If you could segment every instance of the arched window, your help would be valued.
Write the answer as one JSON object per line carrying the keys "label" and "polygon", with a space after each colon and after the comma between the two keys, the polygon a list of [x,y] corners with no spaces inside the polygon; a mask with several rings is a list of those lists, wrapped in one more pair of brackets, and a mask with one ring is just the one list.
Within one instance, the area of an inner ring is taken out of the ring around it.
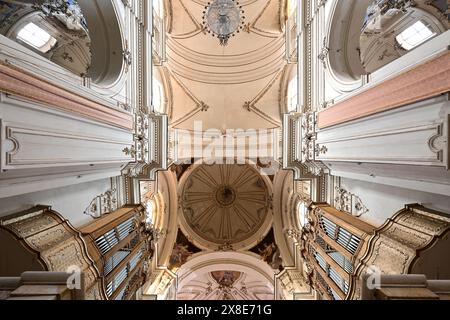
{"label": "arched window", "polygon": [[92,60],[91,47],[91,37],[83,14],[77,2],[73,1],[70,5],[59,7],[52,3],[44,4],[40,6],[33,6],[32,4],[24,3],[20,5],[11,3],[4,3],[0,1],[0,12],[3,11],[9,13],[5,15],[0,14],[0,34],[18,43],[64,68],[79,76],[83,76],[87,75],[90,68]]}
{"label": "arched window", "polygon": [[153,27],[152,33],[153,33],[152,39],[153,43],[153,60],[155,65],[161,65],[165,59],[165,36],[166,30],[165,32],[164,13],[164,4],[163,0],[153,0],[153,13],[152,11],[153,19],[153,23],[152,27]]}
{"label": "arched window", "polygon": [[149,200],[146,204],[146,216],[145,223],[149,225],[153,224],[155,216],[156,205],[155,204],[153,200]]}
{"label": "arched window", "polygon": [[156,14],[161,18],[163,17],[163,11],[164,5],[162,1],[163,0],[153,0],[153,9]]}
{"label": "arched window", "polygon": [[158,113],[162,113],[164,112],[163,103],[163,98],[164,96],[163,91],[163,87],[160,81],[154,78],[153,81],[153,94],[152,101],[154,109],[154,111]]}
{"label": "arched window", "polygon": [[[120,86],[125,79],[122,71],[128,62],[123,55],[118,53],[124,52],[121,30],[114,1],[66,0],[56,1],[0,1],[0,34],[19,44],[17,45],[7,45],[8,51],[12,56],[15,50],[23,54],[14,55],[13,60],[24,59],[34,66],[36,54],[65,69],[77,77],[84,77],[89,78],[95,89],[111,88],[111,86]],[[53,74],[62,72],[57,68],[48,68],[48,63],[43,62],[41,66],[47,69]],[[78,84],[80,79],[69,77]]]}
{"label": "arched window", "polygon": [[296,75],[289,83],[288,87],[287,100],[287,108],[289,112],[291,112],[296,111],[298,103],[298,83]]}
{"label": "arched window", "polygon": [[426,41],[436,35],[436,32],[432,28],[429,23],[424,21],[420,20],[409,26],[396,37],[398,43],[403,49],[408,51],[413,49]]}
{"label": "arched window", "polygon": [[46,31],[41,28],[32,22],[31,22],[27,24],[18,32],[17,37],[20,41],[22,41],[36,49],[37,49],[43,53],[46,53],[52,49],[56,44],[57,40]]}
{"label": "arched window", "polygon": [[302,201],[298,203],[297,208],[297,216],[299,225],[303,228],[304,227],[308,224],[308,220],[307,216],[308,212],[308,207],[306,203]]}
{"label": "arched window", "polygon": [[420,1],[413,5],[413,2],[406,1],[400,2],[395,2],[375,1],[368,7],[361,32],[360,39],[360,56],[362,65],[366,73],[372,73],[384,66],[418,47],[434,37],[448,30],[450,26],[450,22],[445,14],[447,7],[434,6],[432,2]]}

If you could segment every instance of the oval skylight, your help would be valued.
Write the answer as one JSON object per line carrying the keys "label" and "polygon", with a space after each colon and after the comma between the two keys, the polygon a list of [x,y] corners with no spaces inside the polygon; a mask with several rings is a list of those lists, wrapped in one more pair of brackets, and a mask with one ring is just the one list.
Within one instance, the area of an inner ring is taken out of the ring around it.
{"label": "oval skylight", "polygon": [[48,52],[56,43],[56,39],[47,32],[35,24],[30,22],[21,29],[16,37],[20,40],[44,53]]}
{"label": "oval skylight", "polygon": [[420,20],[419,20],[399,34],[396,38],[397,41],[400,45],[404,49],[409,51],[423,43],[434,36],[436,34],[429,25]]}

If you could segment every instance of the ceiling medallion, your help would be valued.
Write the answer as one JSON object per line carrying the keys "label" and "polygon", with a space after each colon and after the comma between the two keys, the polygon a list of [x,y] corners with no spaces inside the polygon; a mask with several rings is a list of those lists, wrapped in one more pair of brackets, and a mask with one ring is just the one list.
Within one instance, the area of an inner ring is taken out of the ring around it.
{"label": "ceiling medallion", "polygon": [[230,37],[235,36],[235,33],[239,33],[243,29],[245,16],[242,8],[236,0],[215,0],[211,3],[210,1],[205,7],[205,11],[203,11],[203,24],[205,31],[217,37],[223,46],[227,45]]}
{"label": "ceiling medallion", "polygon": [[215,192],[215,199],[217,203],[220,207],[231,207],[234,203],[236,199],[236,193],[233,187],[227,185],[223,185],[223,186],[218,187]]}

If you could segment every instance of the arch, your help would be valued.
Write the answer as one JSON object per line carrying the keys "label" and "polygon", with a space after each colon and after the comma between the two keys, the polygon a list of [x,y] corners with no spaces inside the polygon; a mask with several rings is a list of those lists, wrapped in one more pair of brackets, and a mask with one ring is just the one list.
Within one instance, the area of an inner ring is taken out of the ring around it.
{"label": "arch", "polygon": [[358,48],[359,48],[359,38],[361,29],[363,25],[367,7],[374,0],[335,0],[332,4],[330,12],[330,18],[327,24],[327,33],[328,37],[325,40],[324,46],[328,48],[329,52],[326,63],[329,67],[327,71],[333,81],[331,81],[332,86],[337,90],[341,92],[348,92],[356,89],[362,85],[365,72],[360,60]]}
{"label": "arch", "polygon": [[[395,41],[397,36],[415,21],[421,17],[429,23],[437,34],[449,29],[450,23],[442,12],[427,1],[423,0],[414,1],[414,5],[404,2],[405,9],[393,9],[382,13],[377,4],[372,0],[334,0],[331,5],[329,19],[326,26],[327,34],[322,45],[327,49],[328,53],[324,62],[327,66],[326,71],[329,76],[331,87],[341,93],[350,92],[362,86],[370,79],[369,75],[407,53],[407,50],[401,50],[399,44]],[[369,21],[376,19],[382,26],[379,30],[368,30]],[[372,15],[368,15],[368,10],[375,11]],[[390,15],[391,10],[398,12]]]}
{"label": "arch", "polygon": [[[285,66],[282,77],[280,81],[280,95],[279,99],[280,107],[280,114],[286,113],[293,112],[297,111],[297,109],[299,102],[298,81],[298,73],[297,64],[289,64]],[[289,93],[290,85],[295,77],[297,80],[297,104],[294,110],[289,110]]]}
{"label": "arch", "polygon": [[[162,114],[168,114],[170,118],[172,107],[172,90],[170,80],[170,76],[167,75],[167,69],[162,66],[153,66],[153,76],[152,93],[153,91],[152,103],[154,110],[152,111]],[[156,103],[153,97],[155,97],[157,93],[156,94],[155,90],[159,90],[159,96],[160,102],[159,109]]]}
{"label": "arch", "polygon": [[92,43],[91,52],[92,50],[92,60],[91,67],[88,74],[94,83],[101,88],[107,88],[112,87],[120,81],[122,73],[124,73],[125,61],[125,55],[128,48],[124,48],[120,22],[116,10],[116,1],[92,0],[78,0],[79,5],[83,12],[89,29]]}
{"label": "arch", "polygon": [[297,202],[296,209],[296,220],[299,229],[301,229],[307,225],[308,223],[308,210],[309,204],[304,201],[301,200]]}
{"label": "arch", "polygon": [[295,262],[295,247],[293,241],[287,237],[288,230],[295,229],[296,224],[292,220],[293,203],[293,200],[295,203],[293,188],[294,187],[293,172],[288,170],[281,170],[275,175],[273,186],[274,184],[273,209],[274,214],[273,217],[273,225],[275,241],[280,251],[280,253],[284,266],[294,266]]}
{"label": "arch", "polygon": [[[88,0],[66,1],[68,6],[63,3],[45,3],[35,4],[31,1],[21,0],[10,4],[9,9],[12,13],[7,20],[0,22],[0,32],[21,45],[74,74],[73,82],[80,83],[80,78],[89,77],[91,82],[91,87],[100,93],[108,94],[119,91],[125,80],[125,62],[130,64],[129,53],[123,40],[121,22],[117,12],[118,6],[124,5],[118,0]],[[39,28],[41,31],[54,38],[53,46],[48,48],[52,50],[41,50],[32,43],[18,37],[20,32],[30,23],[34,24],[33,29]],[[58,73],[58,69],[52,72]]]}
{"label": "arch", "polygon": [[[403,10],[390,8],[386,13],[376,5],[369,6],[367,10],[364,26],[361,32],[360,41],[361,61],[366,73],[371,73],[375,72],[388,64],[414,50],[426,42],[444,32],[449,28],[450,24],[446,18],[442,18],[442,15],[439,10],[421,1],[419,1],[413,6],[406,6]],[[407,44],[412,40],[415,44]]]}
{"label": "arch", "polygon": [[2,17],[0,23],[0,33],[26,48],[56,64],[77,76],[85,77],[91,65],[91,51],[90,53],[91,42],[89,31],[85,23],[84,16],[79,6],[75,3],[64,9],[55,9],[49,5],[42,4],[42,10],[28,3],[22,2],[22,4],[16,3],[3,4],[3,6],[8,6],[12,13],[8,18]]}
{"label": "arch", "polygon": [[163,235],[155,245],[155,256],[153,267],[155,269],[159,267],[168,265],[171,254],[176,240],[178,229],[178,207],[177,180],[175,174],[171,171],[160,171],[158,174],[158,194],[157,199],[160,212],[155,222],[155,227],[165,233]]}
{"label": "arch", "polygon": [[[262,295],[264,299],[274,299],[274,286],[275,272],[267,264],[261,263],[261,260],[252,254],[236,252],[213,252],[198,255],[192,258],[183,265],[177,272],[178,280],[178,292],[183,292],[185,288],[187,292],[191,293],[194,286],[190,285],[193,281],[196,287],[201,285],[201,279],[207,278],[211,284],[210,293],[204,294],[206,299],[214,299],[215,296],[220,299],[218,284],[214,285],[216,281],[211,275],[216,272],[227,272],[235,275],[235,281],[238,282],[244,278],[244,280],[250,280],[245,282],[246,292],[242,294],[237,293],[237,290],[232,291],[230,287],[230,294],[235,294],[240,295],[241,299],[259,299]],[[183,294],[185,299],[186,293]],[[244,281],[239,284],[244,284]]]}

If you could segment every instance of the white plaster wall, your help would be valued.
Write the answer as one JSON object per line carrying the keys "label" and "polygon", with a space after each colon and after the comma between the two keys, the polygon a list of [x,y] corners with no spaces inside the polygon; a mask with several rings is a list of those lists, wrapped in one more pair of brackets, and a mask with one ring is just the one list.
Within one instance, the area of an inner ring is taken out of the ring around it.
{"label": "white plaster wall", "polygon": [[344,178],[341,178],[341,187],[354,194],[360,197],[363,203],[370,211],[362,216],[361,219],[375,226],[380,226],[389,218],[393,216],[396,212],[403,208],[406,204],[419,203],[428,208],[440,211],[450,215],[450,197],[395,187]]}
{"label": "white plaster wall", "polygon": [[0,217],[30,208],[36,205],[50,205],[56,211],[62,215],[72,223],[75,227],[79,227],[93,220],[91,217],[83,213],[93,199],[106,191],[111,187],[111,182],[109,178],[75,185],[67,187],[32,193],[1,199],[0,200]]}

